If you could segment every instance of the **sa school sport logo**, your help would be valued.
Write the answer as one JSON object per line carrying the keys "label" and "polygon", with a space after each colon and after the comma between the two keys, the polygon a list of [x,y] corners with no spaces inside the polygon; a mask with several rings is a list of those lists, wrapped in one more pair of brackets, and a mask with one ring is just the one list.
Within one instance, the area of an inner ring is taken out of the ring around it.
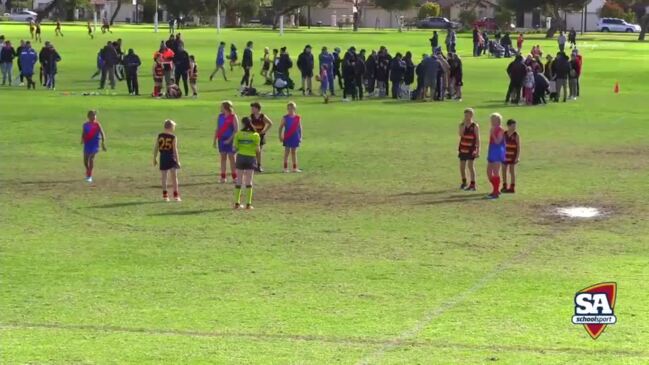
{"label": "sa school sport logo", "polygon": [[614,309],[616,300],[617,286],[615,282],[604,282],[583,289],[577,292],[574,299],[575,307],[575,313],[572,319],[572,323],[576,325],[583,325],[586,330],[593,339],[597,339],[604,330],[607,325],[616,323],[617,319],[614,313]]}

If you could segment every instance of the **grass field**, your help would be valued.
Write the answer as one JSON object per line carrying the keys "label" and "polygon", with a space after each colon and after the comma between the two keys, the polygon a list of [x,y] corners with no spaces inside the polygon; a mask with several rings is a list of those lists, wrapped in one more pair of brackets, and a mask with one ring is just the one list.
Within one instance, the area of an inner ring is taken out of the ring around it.
{"label": "grass field", "polygon": [[[164,100],[128,97],[123,83],[115,96],[81,96],[98,86],[91,78],[97,51],[109,36],[88,40],[82,27],[64,26],[65,38],[53,39],[53,27],[44,26],[44,39],[53,40],[62,57],[56,92],[0,87],[0,179],[2,186],[0,220],[0,363],[9,364],[649,364],[649,258],[647,124],[648,44],[635,43],[633,35],[585,35],[579,45],[585,60],[580,100],[541,107],[504,107],[507,59],[470,58],[470,39],[463,36],[459,46],[465,69],[464,102],[409,103],[386,100],[323,104],[321,98],[296,98],[306,131],[300,154],[304,174],[281,174],[281,147],[273,130],[265,153],[267,173],[255,177],[255,212],[232,212],[230,187],[217,184],[217,160],[211,142],[218,102],[231,98],[242,115],[251,99],[234,96],[241,73],[238,69],[228,82],[207,82],[218,41],[235,42],[242,51],[246,40],[254,40],[257,59],[263,47],[287,46],[294,59],[305,44],[373,49],[385,44],[391,51],[427,52],[429,33],[291,31],[282,36],[261,30],[183,30],[186,46],[201,66],[200,99]],[[493,111],[518,120],[523,145],[517,194],[493,202],[482,199],[488,190],[483,159],[478,164],[478,194],[457,191],[456,128],[467,106],[475,107],[482,126]],[[581,327],[571,324],[575,291],[602,281],[618,282],[617,321],[594,342]],[[165,203],[160,200],[159,173],[150,163],[152,143],[165,118],[176,119],[183,168],[180,174],[183,203]],[[108,137],[108,152],[98,155],[94,185],[84,183],[79,134],[87,109],[97,108]],[[141,90],[150,93],[149,56],[166,33],[154,34],[150,28],[117,27],[112,38],[121,38],[142,56]],[[553,216],[554,207],[586,204],[606,210],[604,218],[570,221]],[[283,113],[286,100],[261,99],[266,111],[277,123]],[[26,26],[0,24],[0,33],[15,41],[28,35]],[[525,44],[541,43],[546,52],[555,50],[555,42],[536,39]],[[613,94],[614,81],[620,81],[621,94]]]}

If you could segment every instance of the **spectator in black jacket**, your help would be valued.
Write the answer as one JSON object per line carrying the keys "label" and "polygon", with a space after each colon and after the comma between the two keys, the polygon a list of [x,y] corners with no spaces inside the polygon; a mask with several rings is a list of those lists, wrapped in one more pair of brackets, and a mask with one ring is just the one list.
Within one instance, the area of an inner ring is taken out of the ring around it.
{"label": "spectator in black jacket", "polygon": [[112,42],[107,42],[107,45],[102,49],[101,57],[103,61],[101,75],[100,85],[99,89],[105,89],[106,78],[108,77],[110,84],[111,89],[115,89],[115,66],[120,62],[119,56]]}
{"label": "spectator in black jacket", "polygon": [[0,54],[0,67],[2,74],[2,86],[6,86],[6,82],[7,78],[10,86],[12,85],[13,75],[13,60],[16,56],[16,50],[12,47],[11,42],[7,40],[1,45]]}
{"label": "spectator in black jacket", "polygon": [[403,59],[403,62],[404,60],[406,66],[406,70],[404,76],[404,81],[405,85],[409,88],[407,89],[410,90],[410,86],[414,83],[415,77],[415,66],[412,60],[412,54],[409,50],[405,55]]}
{"label": "spectator in black jacket", "polygon": [[480,32],[477,26],[474,26],[473,33],[473,56],[475,57],[480,55],[479,43],[480,37]]}
{"label": "spectator in black jacket", "polygon": [[19,85],[22,86],[24,85],[24,77],[22,73],[22,67],[21,63],[20,56],[23,50],[25,50],[26,45],[24,40],[20,40],[20,44],[16,49],[16,57],[17,65],[19,73],[19,81],[20,81]]}
{"label": "spectator in black jacket", "polygon": [[538,71],[534,71],[534,83],[535,87],[533,95],[533,104],[535,105],[542,104],[546,104],[545,94],[548,93],[550,84],[549,85],[549,80],[545,76],[545,75],[537,70]]}
{"label": "spectator in black jacket", "polygon": [[510,99],[513,104],[518,104],[520,101],[522,85],[525,77],[527,73],[527,68],[524,63],[523,56],[517,55],[513,61],[509,64],[507,71],[510,81],[505,102],[509,103]]}
{"label": "spectator in black jacket", "polygon": [[436,51],[435,50],[439,45],[439,36],[437,32],[438,31],[433,31],[433,35],[431,39],[430,37],[430,41],[432,52]]}
{"label": "spectator in black jacket", "polygon": [[334,60],[333,67],[333,71],[335,76],[338,80],[339,88],[343,90],[343,78],[341,74],[341,71],[342,59],[340,55],[341,51],[337,46],[332,54]]}
{"label": "spectator in black jacket", "polygon": [[400,86],[404,79],[406,68],[405,62],[402,59],[402,55],[399,53],[397,53],[394,59],[392,59],[390,66],[390,80],[392,84],[391,95],[393,99],[398,99],[400,95]]}
{"label": "spectator in black jacket", "polygon": [[366,82],[366,90],[369,95],[373,96],[375,89],[376,80],[377,58],[377,54],[373,49],[371,53],[367,59],[365,63],[365,68],[366,72],[364,77]]}
{"label": "spectator in black jacket", "polygon": [[312,81],[314,70],[314,57],[312,53],[312,49],[310,45],[307,45],[304,49],[302,53],[298,57],[297,62],[297,66],[301,73],[301,90],[304,96],[305,94],[312,95]]}
{"label": "spectator in black jacket", "polygon": [[349,97],[351,96],[352,100],[356,99],[355,70],[355,64],[356,60],[355,47],[351,47],[345,54],[342,65],[342,75],[344,83],[343,94],[343,101],[349,101]]}
{"label": "spectator in black jacket", "polygon": [[141,64],[140,58],[135,54],[133,49],[129,49],[128,54],[124,57],[123,62],[125,70],[126,81],[129,93],[129,95],[138,96],[139,94],[138,69]]}
{"label": "spectator in black jacket", "polygon": [[389,54],[387,49],[382,45],[377,56],[377,70],[376,74],[377,86],[379,90],[379,97],[384,97],[387,95],[389,74],[390,74],[390,65],[392,58]]}
{"label": "spectator in black jacket", "polygon": [[293,65],[293,63],[287,51],[286,47],[283,47],[280,49],[280,53],[278,61],[276,67],[276,71],[283,74],[288,80],[289,77],[289,72]]}
{"label": "spectator in black jacket", "polygon": [[354,82],[356,89],[355,94],[358,95],[359,100],[363,100],[364,77],[366,72],[365,55],[366,50],[362,49],[357,56],[356,54],[356,59],[354,67],[354,76],[355,80]]}
{"label": "spectator in black jacket", "polygon": [[241,81],[240,85],[246,87],[250,87],[250,71],[253,66],[253,50],[252,52],[253,45],[253,41],[248,41],[244,50],[241,65],[244,71],[244,74]]}
{"label": "spectator in black jacket", "polygon": [[42,86],[46,87],[48,82],[47,78],[47,74],[46,70],[47,66],[46,64],[49,57],[48,54],[50,52],[49,45],[51,44],[47,40],[44,45],[39,52],[38,57],[39,62],[40,66],[39,75],[39,81]]}
{"label": "spectator in black jacket", "polygon": [[190,68],[190,63],[189,54],[185,51],[182,45],[175,54],[173,60],[175,68],[175,77],[176,84],[180,86],[180,80],[182,79],[184,91],[184,95],[188,95],[188,75]]}
{"label": "spectator in black jacket", "polygon": [[563,102],[567,102],[567,81],[569,77],[570,69],[571,69],[569,60],[567,55],[563,52],[558,52],[557,56],[552,64],[552,72],[554,76],[556,84],[557,101],[561,96],[561,92],[563,89]]}
{"label": "spectator in black jacket", "polygon": [[56,85],[55,81],[58,70],[57,64],[62,60],[60,56],[52,44],[51,43],[47,45],[48,51],[46,55],[45,66],[46,64],[45,70],[47,78],[47,83],[46,85],[48,89],[55,90]]}
{"label": "spectator in black jacket", "polygon": [[508,58],[511,57],[512,42],[510,37],[510,33],[509,32],[505,33],[505,34],[500,41],[501,45],[505,50],[504,57]]}

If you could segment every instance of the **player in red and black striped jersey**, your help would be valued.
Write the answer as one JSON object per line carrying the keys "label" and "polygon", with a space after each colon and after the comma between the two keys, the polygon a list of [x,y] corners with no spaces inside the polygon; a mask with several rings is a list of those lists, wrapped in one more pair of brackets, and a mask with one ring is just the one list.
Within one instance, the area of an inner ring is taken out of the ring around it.
{"label": "player in red and black striped jersey", "polygon": [[[458,155],[460,162],[460,170],[462,181],[460,188],[461,190],[474,191],[476,190],[476,175],[474,163],[474,160],[479,157],[480,151],[480,135],[479,126],[474,120],[474,111],[471,107],[464,110],[464,120],[459,126],[459,134],[460,140],[458,148]],[[466,171],[468,165],[470,177],[470,184],[467,185],[467,180]]]}
{"label": "player in red and black striped jersey", "polygon": [[259,102],[254,102],[250,104],[251,109],[251,113],[250,117],[251,123],[256,132],[259,134],[261,139],[260,144],[260,150],[257,156],[257,172],[263,172],[262,163],[262,157],[263,147],[266,143],[265,135],[272,126],[273,124],[269,117],[263,113],[261,113],[261,106]]}
{"label": "player in red and black striped jersey", "polygon": [[177,139],[174,133],[176,124],[173,120],[166,120],[164,124],[164,132],[159,134],[154,145],[153,156],[153,166],[158,165],[157,157],[160,156],[159,166],[161,173],[161,182],[163,193],[163,200],[170,201],[167,190],[168,178],[170,174],[174,190],[173,196],[176,201],[181,201],[178,184],[177,171],[180,167],[180,163],[177,143]]}
{"label": "player in red and black striped jersey", "polygon": [[[515,193],[516,173],[516,166],[520,159],[520,138],[517,132],[517,123],[514,119],[507,120],[507,130],[505,134],[506,151],[505,156],[505,160],[502,166],[502,174],[503,186],[501,192],[504,193]],[[507,184],[507,179],[508,171],[510,176],[510,184],[508,188]]]}

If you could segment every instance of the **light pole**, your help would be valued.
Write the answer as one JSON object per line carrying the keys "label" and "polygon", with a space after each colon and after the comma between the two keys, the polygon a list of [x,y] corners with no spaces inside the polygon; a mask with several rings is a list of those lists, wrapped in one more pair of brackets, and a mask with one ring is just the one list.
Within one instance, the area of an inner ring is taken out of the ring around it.
{"label": "light pole", "polygon": [[221,22],[220,15],[221,17],[220,10],[220,0],[217,0],[217,34],[220,34],[221,27],[220,20]]}
{"label": "light pole", "polygon": [[158,0],[156,0],[155,4],[155,8],[154,23],[154,32],[157,33],[158,31]]}

